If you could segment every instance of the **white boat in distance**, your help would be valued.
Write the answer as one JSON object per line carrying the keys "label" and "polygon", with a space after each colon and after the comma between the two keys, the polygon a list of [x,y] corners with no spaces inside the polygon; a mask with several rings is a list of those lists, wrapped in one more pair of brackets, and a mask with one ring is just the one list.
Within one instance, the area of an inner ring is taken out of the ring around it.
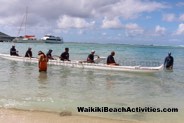
{"label": "white boat in distance", "polygon": [[13,42],[16,43],[44,43],[44,41],[42,40],[37,40],[35,36],[33,35],[26,35],[24,36],[16,37],[14,40],[13,38]]}
{"label": "white boat in distance", "polygon": [[63,38],[52,36],[54,35],[45,35],[41,40],[45,42],[43,43],[58,43],[56,44],[60,43],[63,43]]}
{"label": "white boat in distance", "polygon": [[[104,70],[117,71],[130,72],[147,73],[154,73],[159,72],[163,70],[163,64],[157,67],[150,67],[134,66],[114,66],[101,63],[86,63],[79,61],[74,60],[72,61],[60,61],[60,59],[56,59],[58,60],[50,60],[49,59],[48,64],[55,65],[57,65],[71,67],[87,69],[93,69]],[[8,54],[0,54],[0,57],[6,59],[16,61],[26,62],[33,63],[38,63],[38,58],[30,58],[18,56],[11,56]],[[97,60],[99,60],[98,58]]]}
{"label": "white boat in distance", "polygon": [[59,44],[63,43],[63,38],[57,37],[50,35],[46,35],[42,38],[41,39],[37,39],[34,35],[24,35],[26,36],[21,36],[14,39],[13,40],[14,43],[50,43]]}

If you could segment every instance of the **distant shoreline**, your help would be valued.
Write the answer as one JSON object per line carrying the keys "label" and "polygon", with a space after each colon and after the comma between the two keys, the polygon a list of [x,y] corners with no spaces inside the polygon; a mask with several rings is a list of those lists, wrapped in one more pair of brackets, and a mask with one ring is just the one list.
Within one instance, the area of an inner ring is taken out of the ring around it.
{"label": "distant shoreline", "polygon": [[[133,47],[137,46],[142,47],[159,47],[170,48],[174,47],[179,48],[184,48],[184,45],[158,45],[154,44],[156,45],[149,44],[151,45],[147,44],[143,45],[145,44],[131,44],[117,43],[99,43],[85,42],[74,42],[70,41],[72,42],[68,41],[70,42],[64,42],[63,44],[71,43],[72,44],[92,44],[107,45],[121,45]],[[31,44],[33,43],[13,43],[15,44]],[[14,42],[0,42],[1,43],[12,43]],[[35,43],[34,44],[38,44],[36,43]]]}

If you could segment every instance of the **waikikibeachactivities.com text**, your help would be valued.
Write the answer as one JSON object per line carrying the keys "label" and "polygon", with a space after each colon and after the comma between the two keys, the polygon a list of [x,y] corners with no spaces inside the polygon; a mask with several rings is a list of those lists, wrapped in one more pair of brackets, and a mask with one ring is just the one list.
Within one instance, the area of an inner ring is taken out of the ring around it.
{"label": "waikikibeachactivities.com text", "polygon": [[144,113],[149,112],[178,112],[178,108],[160,108],[146,107],[142,108],[144,107],[134,107],[136,108],[126,107],[115,108],[105,107],[77,107],[78,112],[85,112],[83,113],[88,112],[146,112]]}

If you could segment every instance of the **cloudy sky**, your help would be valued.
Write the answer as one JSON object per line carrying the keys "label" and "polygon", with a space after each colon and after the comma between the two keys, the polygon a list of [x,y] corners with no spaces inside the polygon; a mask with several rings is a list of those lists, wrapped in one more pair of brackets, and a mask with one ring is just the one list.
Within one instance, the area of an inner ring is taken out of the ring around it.
{"label": "cloudy sky", "polygon": [[[35,35],[39,38],[46,34],[52,34],[58,36],[62,36],[65,42],[86,42],[109,43],[143,44],[151,44],[174,45],[184,45],[184,2],[181,0],[0,0],[0,31],[12,36],[15,36],[27,34]],[[27,9],[27,18],[26,25],[25,27],[26,13]],[[24,31],[26,26],[26,32]]]}

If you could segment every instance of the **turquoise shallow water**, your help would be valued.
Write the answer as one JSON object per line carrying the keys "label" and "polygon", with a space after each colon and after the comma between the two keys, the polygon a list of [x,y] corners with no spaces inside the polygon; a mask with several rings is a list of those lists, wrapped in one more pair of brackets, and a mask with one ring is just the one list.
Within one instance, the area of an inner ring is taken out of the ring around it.
{"label": "turquoise shallow water", "polygon": [[[154,74],[138,74],[134,73],[118,72],[95,70],[91,70],[58,66],[53,65],[48,67],[48,71],[46,74],[38,72],[37,64],[12,61],[0,58],[0,106],[4,108],[11,108],[31,110],[36,110],[56,112],[69,111],[79,114],[77,111],[77,106],[97,106],[120,107],[124,106],[137,107],[147,107],[145,106],[160,108],[174,107],[179,109],[180,113],[79,113],[82,115],[88,115],[112,118],[115,119],[130,119],[150,122],[159,120],[160,122],[165,121],[171,122],[175,120],[179,122],[183,120],[184,94],[184,74],[183,76],[184,67],[183,63],[184,59],[184,48],[180,47],[152,46],[121,45],[113,44],[96,44],[74,43],[66,43],[62,44],[15,44],[20,55],[24,55],[28,47],[32,47],[33,53],[36,58],[38,50],[48,51],[48,49],[53,49],[53,55],[60,55],[66,46],[70,48],[70,59],[85,60],[88,54],[92,49],[96,50],[96,54],[106,57],[113,49],[116,53],[115,57],[117,62],[123,65],[131,65],[154,66],[162,64],[164,59],[168,52],[172,52],[175,59],[173,72],[162,72]],[[8,53],[13,43],[1,43],[0,49],[1,53]]]}

